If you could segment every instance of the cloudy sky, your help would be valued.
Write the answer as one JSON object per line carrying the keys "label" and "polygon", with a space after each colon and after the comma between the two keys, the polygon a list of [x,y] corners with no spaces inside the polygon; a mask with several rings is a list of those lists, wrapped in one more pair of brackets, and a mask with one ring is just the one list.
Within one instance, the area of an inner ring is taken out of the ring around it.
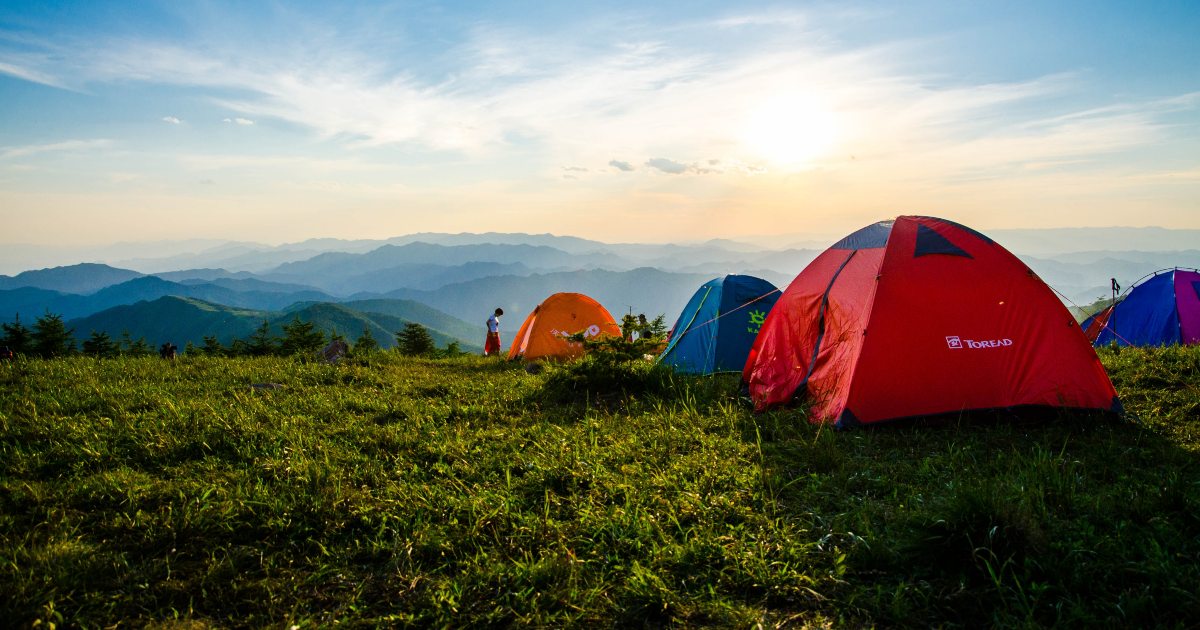
{"label": "cloudy sky", "polygon": [[673,241],[786,233],[836,235],[896,214],[919,213],[950,217],[978,228],[1141,225],[1200,228],[1200,2],[1013,1],[732,3],[700,0],[616,3],[485,2],[0,2],[0,242],[79,245],[138,240],[224,238],[276,243],[313,237],[380,238],[421,231],[514,231],[579,235],[609,241]]}

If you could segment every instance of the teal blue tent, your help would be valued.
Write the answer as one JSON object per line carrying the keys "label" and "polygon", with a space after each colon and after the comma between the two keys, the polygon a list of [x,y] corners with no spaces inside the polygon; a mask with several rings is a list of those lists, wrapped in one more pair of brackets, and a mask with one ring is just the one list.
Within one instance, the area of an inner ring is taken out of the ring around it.
{"label": "teal blue tent", "polygon": [[780,295],[779,289],[766,280],[746,275],[728,275],[708,281],[698,289],[680,315],[673,328],[669,343],[658,359],[662,364],[672,366],[677,372],[693,374],[709,374],[723,372],[741,372],[753,342],[767,315]]}

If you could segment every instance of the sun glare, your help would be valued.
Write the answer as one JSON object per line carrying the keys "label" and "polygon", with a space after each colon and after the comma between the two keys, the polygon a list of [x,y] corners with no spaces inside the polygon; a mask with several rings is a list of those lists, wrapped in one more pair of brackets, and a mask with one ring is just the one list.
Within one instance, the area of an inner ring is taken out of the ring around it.
{"label": "sun glare", "polygon": [[838,138],[838,122],[833,110],[818,99],[804,94],[776,95],[749,111],[741,135],[742,142],[752,155],[768,162],[774,167],[786,170],[799,170],[810,167],[815,160],[827,152]]}

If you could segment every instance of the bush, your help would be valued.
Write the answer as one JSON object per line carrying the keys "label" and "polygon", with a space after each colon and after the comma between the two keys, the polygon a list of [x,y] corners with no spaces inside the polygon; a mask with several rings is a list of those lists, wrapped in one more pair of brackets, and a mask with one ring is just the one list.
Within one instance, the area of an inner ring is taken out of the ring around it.
{"label": "bush", "polygon": [[583,359],[551,368],[543,387],[543,394],[549,401],[570,402],[580,400],[599,401],[625,396],[663,393],[673,388],[673,372],[647,359],[653,357],[659,342],[651,339],[631,341],[616,337],[603,337],[593,340],[577,335],[572,340],[583,343],[587,353]]}

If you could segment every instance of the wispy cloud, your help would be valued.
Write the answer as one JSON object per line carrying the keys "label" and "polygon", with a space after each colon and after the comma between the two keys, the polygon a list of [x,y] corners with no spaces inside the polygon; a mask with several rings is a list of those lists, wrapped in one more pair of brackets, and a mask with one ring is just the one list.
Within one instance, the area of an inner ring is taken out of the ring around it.
{"label": "wispy cloud", "polygon": [[182,123],[182,120],[177,117],[173,116],[165,116],[160,119],[164,122],[174,125],[178,125]]}
{"label": "wispy cloud", "polygon": [[386,164],[358,158],[330,159],[311,158],[302,156],[282,155],[257,156],[230,154],[182,154],[173,158],[188,169],[199,171],[236,170],[278,168],[290,170],[310,170],[316,172],[362,172],[387,170],[392,167]]}
{"label": "wispy cloud", "polygon": [[0,159],[7,159],[25,157],[39,154],[55,152],[69,152],[93,150],[112,146],[112,141],[107,139],[91,139],[87,140],[70,140],[52,143],[28,145],[11,147],[0,147]]}
{"label": "wispy cloud", "polygon": [[49,74],[11,63],[0,61],[0,74],[8,75],[13,77],[34,83],[65,89],[69,89],[67,85],[53,76]]}
{"label": "wispy cloud", "polygon": [[646,161],[645,165],[668,174],[681,174],[687,172],[689,169],[688,165],[670,160],[665,158],[653,158]]}
{"label": "wispy cloud", "polygon": [[[1160,118],[1168,108],[1193,109],[1200,105],[1194,92],[1151,103],[1092,104],[1074,110],[1053,100],[1079,91],[1082,77],[1063,72],[1021,81],[973,83],[912,74],[901,66],[907,43],[858,48],[836,46],[813,32],[819,22],[796,10],[738,14],[688,26],[686,38],[667,29],[604,24],[550,35],[479,23],[457,47],[444,51],[445,67],[429,73],[426,57],[393,57],[315,22],[295,25],[313,45],[269,46],[251,53],[243,42],[200,39],[182,44],[145,40],[55,43],[42,53],[0,53],[0,72],[48,85],[79,86],[131,81],[212,88],[213,103],[241,115],[225,118],[224,123],[248,126],[265,118],[290,122],[351,147],[395,145],[480,156],[522,145],[536,145],[557,163],[580,164],[604,172],[601,155],[646,156],[635,161],[610,159],[608,171],[633,172],[635,162],[667,174],[761,171],[772,166],[743,141],[743,128],[757,105],[788,91],[815,95],[838,122],[838,136],[829,152],[813,159],[834,169],[854,156],[855,168],[877,166],[890,177],[954,177],[996,165],[1062,163],[1153,143],[1165,133]],[[704,35],[767,29],[776,35],[765,42],[746,37],[719,54],[696,43]],[[725,170],[709,164],[710,159],[737,166]]]}

